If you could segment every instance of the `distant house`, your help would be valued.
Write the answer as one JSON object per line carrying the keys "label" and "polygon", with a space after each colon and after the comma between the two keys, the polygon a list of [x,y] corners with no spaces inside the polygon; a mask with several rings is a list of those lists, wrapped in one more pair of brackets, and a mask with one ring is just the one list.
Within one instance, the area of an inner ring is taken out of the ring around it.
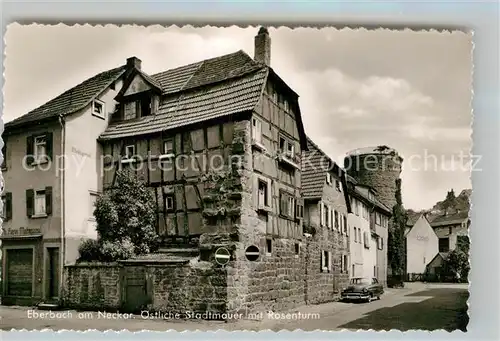
{"label": "distant house", "polygon": [[425,214],[421,213],[413,213],[409,215],[406,226],[407,226],[405,234],[406,248],[406,274],[421,274],[425,273],[427,264],[435,257],[438,252],[438,238],[428,221]]}
{"label": "distant house", "polygon": [[454,250],[456,248],[457,244],[461,242],[468,243],[469,240],[468,235],[470,224],[469,211],[458,211],[453,213],[446,213],[435,215],[430,217],[430,224],[438,238],[438,251],[444,253]]}
{"label": "distant house", "polygon": [[448,253],[444,252],[440,252],[435,255],[435,256],[429,263],[427,266],[427,276],[435,277],[439,280],[443,274],[442,271],[443,266],[448,256]]}

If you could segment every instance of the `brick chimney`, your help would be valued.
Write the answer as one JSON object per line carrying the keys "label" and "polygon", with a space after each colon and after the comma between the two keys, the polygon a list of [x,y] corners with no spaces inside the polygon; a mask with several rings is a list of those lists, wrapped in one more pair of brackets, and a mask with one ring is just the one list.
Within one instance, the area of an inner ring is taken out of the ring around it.
{"label": "brick chimney", "polygon": [[266,27],[261,27],[258,32],[259,33],[255,36],[254,43],[254,60],[260,63],[270,66],[271,54],[271,39],[268,31]]}
{"label": "brick chimney", "polygon": [[131,69],[135,68],[139,70],[141,70],[141,60],[138,58],[134,56],[133,57],[127,58],[126,62],[127,68],[127,69]]}

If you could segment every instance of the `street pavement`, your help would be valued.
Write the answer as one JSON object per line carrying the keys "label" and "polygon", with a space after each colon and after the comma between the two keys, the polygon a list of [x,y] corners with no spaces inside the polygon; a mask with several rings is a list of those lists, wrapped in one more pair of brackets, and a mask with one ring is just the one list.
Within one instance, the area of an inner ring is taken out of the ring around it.
{"label": "street pavement", "polygon": [[221,329],[229,331],[242,330],[256,331],[269,330],[275,331],[284,330],[296,330],[300,329],[305,331],[324,330],[342,330],[342,326],[359,319],[369,313],[379,309],[397,306],[404,303],[416,303],[432,298],[427,296],[407,296],[415,293],[438,288],[467,290],[467,285],[410,283],[402,289],[387,289],[381,299],[367,303],[353,303],[333,302],[324,304],[304,306],[284,314],[279,314],[264,312],[258,316],[253,316],[253,320],[243,319],[235,319],[228,322],[197,319],[183,320],[170,316],[148,316],[108,313],[104,312],[58,311],[51,311],[36,310],[26,307],[0,307],[0,324],[2,330],[40,330],[44,329],[59,330],[115,330],[142,331],[140,330],[163,331],[169,330],[182,331],[188,330],[213,331]]}

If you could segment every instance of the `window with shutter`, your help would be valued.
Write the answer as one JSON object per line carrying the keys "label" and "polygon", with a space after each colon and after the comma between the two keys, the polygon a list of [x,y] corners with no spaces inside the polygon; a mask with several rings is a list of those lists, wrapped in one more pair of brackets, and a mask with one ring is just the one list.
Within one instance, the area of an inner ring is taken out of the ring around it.
{"label": "window with shutter", "polygon": [[28,217],[29,217],[33,216],[34,212],[34,190],[30,189],[29,189],[27,190],[26,191],[26,212]]}
{"label": "window with shutter", "polygon": [[35,217],[36,216],[40,216],[46,214],[46,201],[45,190],[40,190],[35,192],[34,212]]}
{"label": "window with shutter", "polygon": [[45,214],[50,215],[52,214],[52,187],[48,186],[50,187],[46,187],[44,192],[45,196]]}
{"label": "window with shutter", "polygon": [[6,209],[5,216],[5,220],[7,221],[11,219],[12,219],[12,193],[10,191],[5,194],[6,202],[5,211]]}

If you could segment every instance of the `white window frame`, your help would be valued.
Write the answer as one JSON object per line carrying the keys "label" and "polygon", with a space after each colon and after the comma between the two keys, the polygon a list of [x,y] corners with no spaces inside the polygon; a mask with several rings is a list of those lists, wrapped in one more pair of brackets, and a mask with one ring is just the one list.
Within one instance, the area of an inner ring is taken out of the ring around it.
{"label": "white window frame", "polygon": [[323,250],[321,254],[321,268],[322,272],[327,273],[331,272],[331,266],[332,262],[331,255],[331,251],[329,251]]}
{"label": "white window frame", "polygon": [[377,240],[377,249],[379,250],[383,250],[383,238],[381,237],[380,236]]}
{"label": "white window frame", "polygon": [[[33,216],[31,217],[35,217],[46,216],[46,191],[44,190],[36,190],[34,191],[33,208]],[[43,209],[42,211],[38,211],[37,199],[42,200],[43,200]]]}
{"label": "white window frame", "polygon": [[[172,138],[165,138],[167,139],[163,139],[162,148],[162,154],[160,155],[160,159],[171,158],[175,156],[175,148],[174,139]],[[166,147],[167,143],[171,143],[172,145],[172,150],[169,152]]]}
{"label": "white window frame", "polygon": [[326,175],[326,182],[327,184],[331,184],[332,182],[332,176],[331,174],[327,172]]}
{"label": "white window frame", "polygon": [[262,144],[262,121],[258,118],[256,117],[252,117],[252,139],[254,143]]}
{"label": "white window frame", "polygon": [[271,256],[272,254],[273,248],[273,244],[272,246],[273,242],[272,239],[268,239],[270,238],[266,239],[266,254],[267,256]]}
{"label": "white window frame", "polygon": [[[47,158],[47,136],[45,135],[39,135],[34,137],[33,142],[34,160],[37,164],[38,163],[44,162]],[[39,145],[44,146],[44,153],[39,155],[38,152],[38,148],[37,148]],[[38,141],[41,139],[44,139],[43,142]]]}
{"label": "white window frame", "polygon": [[280,140],[281,138],[284,142],[283,147],[284,148],[280,150],[280,152],[290,158],[293,158],[295,152],[294,143],[284,136],[280,136]]}
{"label": "white window frame", "polygon": [[[97,117],[105,119],[106,115],[105,104],[104,102],[96,99],[92,103],[92,115]],[[101,114],[96,113],[96,104],[101,106],[102,112]]]}
{"label": "white window frame", "polygon": [[[259,209],[265,209],[270,207],[269,196],[270,186],[269,182],[261,178],[257,178],[257,205]],[[265,185],[265,192],[261,195],[261,184]],[[264,197],[262,199],[261,197],[262,195]],[[263,202],[261,202],[262,200],[263,199]]]}
{"label": "white window frame", "polygon": [[364,231],[363,234],[363,240],[364,246],[366,249],[370,249],[370,239],[368,233],[369,232]]}
{"label": "white window frame", "polygon": [[[166,195],[165,198],[164,203],[165,207],[165,211],[167,212],[175,210],[174,209],[174,200],[175,200],[174,196],[170,194],[171,195]],[[169,201],[171,201],[171,205],[169,205]]]}
{"label": "white window frame", "polygon": [[290,196],[287,198],[288,202],[288,213],[289,217],[295,217],[295,198],[291,196]]}
{"label": "white window frame", "polygon": [[[126,145],[124,149],[124,160],[123,158],[122,162],[129,162],[133,161],[134,157],[135,153],[136,155],[135,145],[133,144],[129,144],[131,145]],[[133,150],[133,152],[131,156],[129,156],[129,151],[128,153],[129,148],[132,148]]]}
{"label": "white window frame", "polygon": [[303,202],[297,202],[296,200],[296,204],[295,215],[297,219],[303,219],[304,217],[304,207]]}

